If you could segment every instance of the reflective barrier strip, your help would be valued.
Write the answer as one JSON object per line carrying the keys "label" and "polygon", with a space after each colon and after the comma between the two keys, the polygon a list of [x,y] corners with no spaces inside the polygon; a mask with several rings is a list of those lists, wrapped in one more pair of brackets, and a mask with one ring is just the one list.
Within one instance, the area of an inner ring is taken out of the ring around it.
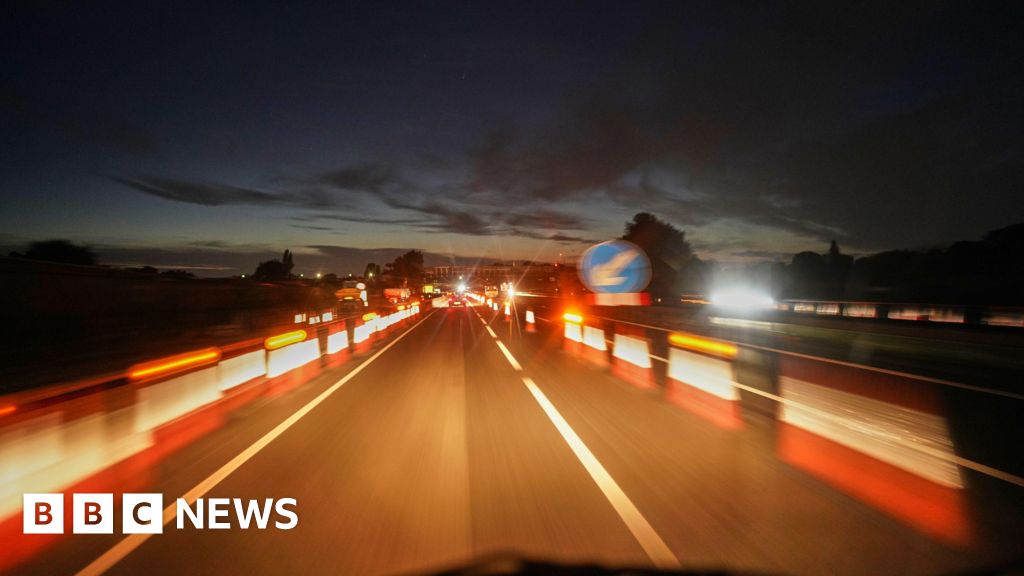
{"label": "reflective barrier strip", "polygon": [[875,305],[870,305],[855,304],[851,305],[846,305],[843,309],[843,315],[848,317],[871,318],[875,318],[877,314]]}
{"label": "reflective barrier strip", "polygon": [[536,321],[534,311],[528,308],[525,313],[526,332],[532,333],[536,332]]}
{"label": "reflective barrier strip", "polygon": [[608,366],[608,348],[603,329],[591,326],[584,325],[582,329],[582,342],[583,346],[581,351],[584,359],[598,366]]}
{"label": "reflective barrier strip", "polygon": [[613,339],[612,355],[614,360],[613,365],[613,373],[639,387],[652,389],[655,385],[653,377],[652,365],[649,353],[649,346],[647,340],[639,337],[616,333]]}
{"label": "reflective barrier strip", "polygon": [[916,307],[891,307],[888,314],[888,319],[909,320],[919,321],[927,319],[927,313]]}
{"label": "reflective barrier strip", "polygon": [[923,382],[848,366],[840,366],[809,359],[784,356],[779,359],[780,396],[787,401],[780,408],[779,452],[782,459],[813,474],[834,486],[930,535],[955,544],[966,544],[971,538],[971,529],[966,516],[962,477],[957,466],[947,459],[955,456],[947,422],[943,416],[938,391]]}
{"label": "reflective barrier strip", "polygon": [[953,323],[964,323],[965,319],[964,311],[947,308],[929,308],[927,311],[927,319],[932,322]]}
{"label": "reflective barrier strip", "polygon": [[586,346],[602,351],[607,351],[607,346],[603,329],[597,328],[590,326],[583,326],[582,341]]}
{"label": "reflective barrier strip", "polygon": [[649,293],[593,293],[587,295],[587,300],[589,304],[597,306],[643,306],[650,305],[651,302]]}
{"label": "reflective barrier strip", "polygon": [[267,376],[273,378],[305,365],[316,360],[320,357],[319,340],[311,339],[267,352]]}
{"label": "reflective barrier strip", "polygon": [[373,332],[373,327],[371,324],[361,323],[354,328],[354,334],[353,341],[357,344],[367,341]]}
{"label": "reflective barrier strip", "polygon": [[343,329],[328,335],[327,340],[327,354],[335,354],[343,350],[347,349],[349,344],[348,339],[348,333],[343,325]]}
{"label": "reflective barrier strip", "polygon": [[218,366],[218,381],[220,390],[224,391],[266,375],[267,371],[266,350],[260,349],[233,357],[222,359]]}
{"label": "reflective barrier strip", "polygon": [[821,303],[816,305],[815,309],[815,313],[819,315],[838,315],[840,311],[840,307],[838,303]]}
{"label": "reflective barrier strip", "polygon": [[135,431],[140,432],[150,430],[218,399],[221,392],[218,379],[219,367],[213,366],[169,379],[155,384],[139,387],[136,394],[136,408]]}
{"label": "reflective barrier strip", "polygon": [[569,322],[565,322],[564,335],[565,339],[573,342],[580,343],[582,342],[582,329],[580,324]]}
{"label": "reflective barrier strip", "polygon": [[721,427],[732,429],[742,426],[743,421],[741,413],[739,392],[735,385],[732,365],[731,361],[673,347],[669,347],[666,387],[666,399],[671,402]]}

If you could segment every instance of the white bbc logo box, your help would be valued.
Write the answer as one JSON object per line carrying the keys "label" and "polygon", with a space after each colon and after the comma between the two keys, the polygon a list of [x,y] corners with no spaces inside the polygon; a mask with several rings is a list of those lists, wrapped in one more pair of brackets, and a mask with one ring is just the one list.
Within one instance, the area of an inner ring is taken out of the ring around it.
{"label": "white bbc logo box", "polygon": [[[71,498],[72,512],[72,532],[78,534],[114,534],[114,494],[104,493],[74,493]],[[23,534],[64,534],[65,495],[58,493],[32,493],[23,495]],[[163,529],[163,495],[158,493],[124,493],[122,497],[122,534],[160,534]]]}

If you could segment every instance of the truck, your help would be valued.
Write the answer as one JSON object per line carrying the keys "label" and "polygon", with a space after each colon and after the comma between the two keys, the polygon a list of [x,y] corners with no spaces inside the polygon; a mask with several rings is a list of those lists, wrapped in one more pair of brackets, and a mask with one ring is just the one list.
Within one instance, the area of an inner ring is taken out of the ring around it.
{"label": "truck", "polygon": [[406,302],[411,296],[411,290],[407,288],[384,288],[384,297],[388,302],[393,303]]}
{"label": "truck", "polygon": [[362,281],[356,280],[344,280],[340,289],[335,292],[335,296],[342,305],[368,306],[366,286]]}

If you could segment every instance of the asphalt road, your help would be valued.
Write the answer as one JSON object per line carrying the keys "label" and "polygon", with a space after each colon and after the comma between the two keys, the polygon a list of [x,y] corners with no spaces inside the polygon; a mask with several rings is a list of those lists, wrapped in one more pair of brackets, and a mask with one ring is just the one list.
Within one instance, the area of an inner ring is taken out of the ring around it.
{"label": "asphalt road", "polygon": [[[133,491],[165,493],[165,504],[197,487],[204,498],[296,498],[299,523],[293,530],[178,530],[172,521],[162,534],[124,544],[125,536],[71,535],[20,567],[19,573],[73,574],[100,559],[108,574],[417,574],[463,565],[497,553],[570,563],[724,569],[797,574],[938,574],[997,563],[1014,554],[1003,545],[961,549],[941,544],[776,459],[770,422],[755,422],[739,432],[720,429],[561,351],[561,328],[540,322],[538,332],[528,334],[488,309],[436,309],[404,334],[339,367],[326,369],[296,390],[237,409],[222,426],[141,474],[120,480]],[[203,484],[213,474],[220,482]]]}

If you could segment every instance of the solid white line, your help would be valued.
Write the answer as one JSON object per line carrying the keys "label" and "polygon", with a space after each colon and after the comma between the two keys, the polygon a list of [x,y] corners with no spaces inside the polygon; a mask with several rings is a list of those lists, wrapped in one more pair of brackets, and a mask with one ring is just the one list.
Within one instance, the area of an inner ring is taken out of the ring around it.
{"label": "solid white line", "polygon": [[677,569],[682,566],[678,559],[615,481],[536,384],[528,376],[521,379],[587,471],[656,567],[663,569]]}
{"label": "solid white line", "polygon": [[[293,414],[187,492],[182,496],[190,505],[217,485],[325,400],[374,361],[430,317],[434,313],[434,309],[421,320],[404,332]],[[102,555],[78,572],[78,576],[101,575],[145,542],[152,534],[132,534],[120,541]],[[163,512],[163,522],[166,527],[176,516],[176,499],[174,504],[166,507]]]}

